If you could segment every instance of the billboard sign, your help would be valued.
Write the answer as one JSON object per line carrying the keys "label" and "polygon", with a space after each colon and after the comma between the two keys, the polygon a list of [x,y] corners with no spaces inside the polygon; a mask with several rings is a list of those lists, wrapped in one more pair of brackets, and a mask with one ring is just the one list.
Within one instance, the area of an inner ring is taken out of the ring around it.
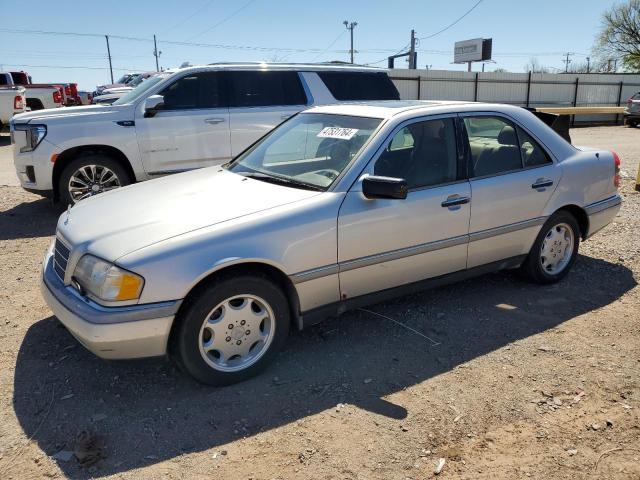
{"label": "billboard sign", "polygon": [[492,52],[492,39],[486,39],[479,38],[456,42],[454,46],[454,63],[464,63],[477,61],[490,60]]}

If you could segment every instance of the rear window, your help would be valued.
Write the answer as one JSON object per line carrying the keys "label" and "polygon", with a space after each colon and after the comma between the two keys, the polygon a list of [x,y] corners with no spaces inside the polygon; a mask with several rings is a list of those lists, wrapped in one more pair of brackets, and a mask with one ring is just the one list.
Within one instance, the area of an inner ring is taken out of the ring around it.
{"label": "rear window", "polygon": [[299,77],[298,73],[293,71],[228,71],[230,85],[232,93],[229,107],[249,107],[295,105],[307,105],[307,99]]}
{"label": "rear window", "polygon": [[382,72],[347,72],[336,71],[332,72],[318,72],[318,74],[336,100],[344,101],[353,100],[399,100],[399,94],[395,86],[386,73]]}
{"label": "rear window", "polygon": [[20,85],[26,85],[30,83],[26,73],[22,72],[10,72],[13,78],[14,83]]}

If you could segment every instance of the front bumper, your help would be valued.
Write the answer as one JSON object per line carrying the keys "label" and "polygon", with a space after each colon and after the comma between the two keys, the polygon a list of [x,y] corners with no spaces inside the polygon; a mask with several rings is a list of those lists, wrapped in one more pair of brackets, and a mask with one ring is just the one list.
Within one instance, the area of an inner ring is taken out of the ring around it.
{"label": "front bumper", "polygon": [[41,287],[43,298],[54,314],[76,339],[97,356],[107,359],[128,359],[165,355],[170,330],[181,301],[174,301],[125,307],[103,307],[81,296],[71,286],[65,286],[54,271],[52,264],[52,249],[48,250],[44,260]]}

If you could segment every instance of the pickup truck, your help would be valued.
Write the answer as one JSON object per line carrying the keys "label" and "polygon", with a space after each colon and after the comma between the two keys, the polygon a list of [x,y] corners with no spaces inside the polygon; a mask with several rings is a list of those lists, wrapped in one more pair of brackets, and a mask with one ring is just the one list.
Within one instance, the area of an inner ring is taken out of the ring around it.
{"label": "pickup truck", "polygon": [[3,127],[8,125],[11,118],[16,114],[25,112],[26,108],[25,97],[25,91],[24,87],[5,87],[0,89],[0,129]]}
{"label": "pickup truck", "polygon": [[385,70],[354,66],[251,63],[238,64],[218,64],[183,68],[161,73],[151,77],[110,105],[79,106],[63,111],[41,111],[18,115],[12,122],[15,167],[23,188],[59,200],[64,204],[73,204],[87,197],[133,183],[173,173],[226,163],[286,119],[311,106],[363,100],[399,100],[399,93]]}
{"label": "pickup truck", "polygon": [[63,106],[64,100],[64,85],[60,84],[35,84],[31,83],[31,77],[24,72],[0,72],[0,86],[23,86],[26,90],[26,106],[33,111],[51,108],[57,108]]}

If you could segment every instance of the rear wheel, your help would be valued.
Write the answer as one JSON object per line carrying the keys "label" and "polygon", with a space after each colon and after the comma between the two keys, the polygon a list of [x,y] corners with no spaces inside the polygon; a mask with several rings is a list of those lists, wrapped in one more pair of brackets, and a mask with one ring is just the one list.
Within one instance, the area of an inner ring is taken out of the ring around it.
{"label": "rear wheel", "polygon": [[546,221],[536,239],[524,264],[523,269],[529,278],[537,283],[544,284],[554,283],[564,278],[574,263],[578,252],[580,233],[579,225],[573,215],[565,211],[560,211],[555,213]]}
{"label": "rear wheel", "polygon": [[58,185],[58,191],[61,202],[65,205],[70,204],[72,205],[86,198],[130,184],[131,180],[125,169],[115,159],[103,154],[90,154],[78,158],[65,167],[60,177]]}
{"label": "rear wheel", "polygon": [[259,373],[272,361],[288,335],[290,320],[289,305],[283,292],[266,277],[247,275],[236,275],[210,283],[203,288],[184,305],[171,338],[170,353],[180,367],[200,382],[211,385],[222,386],[245,380]]}

